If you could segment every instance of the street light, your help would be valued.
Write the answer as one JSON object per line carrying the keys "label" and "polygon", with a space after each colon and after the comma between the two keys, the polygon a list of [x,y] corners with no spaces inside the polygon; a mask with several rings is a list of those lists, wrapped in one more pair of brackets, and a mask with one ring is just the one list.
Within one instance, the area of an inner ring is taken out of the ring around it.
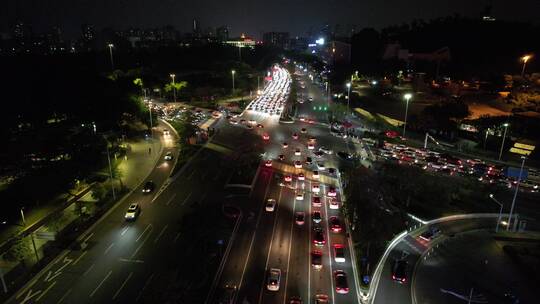
{"label": "street light", "polygon": [[349,81],[346,85],[348,91],[347,100],[347,104],[349,110],[350,104],[350,94],[351,84]]}
{"label": "street light", "polygon": [[176,93],[175,78],[175,74],[170,74],[171,79],[172,77],[173,90],[174,102],[176,102]]}
{"label": "street light", "polygon": [[231,70],[232,78],[232,92],[234,95],[235,87],[235,75],[236,71],[235,70]]}
{"label": "street light", "polygon": [[498,159],[500,161],[501,159],[504,145],[505,139],[507,132],[507,128],[508,130],[509,123],[505,123],[502,125],[506,128],[505,129],[503,136],[503,139],[501,144],[500,151]]}
{"label": "street light", "polygon": [[524,73],[525,71],[526,65],[528,61],[532,56],[530,55],[526,55],[522,57],[521,58],[522,62],[523,60],[523,65],[521,75],[522,79],[524,77]]}
{"label": "street light", "polygon": [[500,209],[497,221],[496,226],[495,232],[498,233],[499,227],[499,225],[501,221],[502,212],[503,208],[503,204],[498,201],[494,196],[493,194],[489,194],[489,197],[496,203],[500,206]]}
{"label": "street light", "polygon": [[508,231],[511,224],[511,220],[513,213],[515,205],[518,192],[523,171],[524,165],[526,158],[527,157],[522,156],[522,162],[519,175],[517,182],[515,191],[512,202],[508,220],[507,231]]}
{"label": "street light", "polygon": [[406,93],[405,95],[404,93],[404,98],[406,101],[405,117],[404,121],[403,130],[403,137],[405,137],[406,131],[407,118],[408,110],[408,106],[409,102],[412,97],[412,94],[410,93]]}
{"label": "street light", "polygon": [[111,68],[114,72],[114,64],[113,57],[112,48],[115,46],[111,43],[108,44],[110,55]]}
{"label": "street light", "polygon": [[153,129],[152,114],[152,110],[151,105],[152,107],[152,103],[153,102],[149,101],[148,106],[149,110],[150,122],[150,128],[151,138],[153,138]]}

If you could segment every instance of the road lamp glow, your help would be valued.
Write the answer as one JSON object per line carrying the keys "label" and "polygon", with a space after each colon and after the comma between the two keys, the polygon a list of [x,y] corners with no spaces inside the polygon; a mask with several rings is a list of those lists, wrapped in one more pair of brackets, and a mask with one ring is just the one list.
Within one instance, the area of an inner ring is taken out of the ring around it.
{"label": "road lamp glow", "polygon": [[522,72],[521,73],[521,77],[525,77],[524,76],[526,65],[530,58],[532,58],[532,55],[524,55],[521,59],[523,62]]}
{"label": "road lamp glow", "polygon": [[500,150],[499,156],[498,158],[499,162],[501,159],[504,146],[504,144],[508,128],[509,124],[510,123],[505,123],[502,125],[506,128],[505,129],[501,145]]}
{"label": "road lamp glow", "polygon": [[411,93],[407,93],[403,96],[406,101],[405,117],[404,121],[403,130],[403,137],[405,137],[406,131],[407,118],[408,110],[408,106],[409,102],[412,97],[412,95]]}
{"label": "road lamp glow", "polygon": [[236,71],[235,70],[231,70],[232,80],[232,91],[234,95],[235,87],[235,75]]}
{"label": "road lamp glow", "polygon": [[114,64],[113,57],[112,48],[115,46],[111,43],[108,44],[110,56],[111,68],[114,72]]}
{"label": "road lamp glow", "polygon": [[175,74],[172,73],[169,75],[172,79],[173,88],[174,102],[176,102],[176,93],[175,78]]}

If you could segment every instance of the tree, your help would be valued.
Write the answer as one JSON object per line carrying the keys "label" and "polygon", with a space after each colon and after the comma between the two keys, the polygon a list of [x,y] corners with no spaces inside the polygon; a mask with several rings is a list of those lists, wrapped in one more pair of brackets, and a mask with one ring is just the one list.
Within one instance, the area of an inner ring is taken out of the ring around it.
{"label": "tree", "polygon": [[9,248],[4,254],[3,256],[7,261],[18,262],[23,262],[24,264],[24,259],[30,255],[31,251],[30,246],[27,239],[26,241],[24,237],[17,237]]}
{"label": "tree", "polygon": [[164,91],[169,93],[176,89],[176,93],[177,95],[179,91],[186,87],[188,83],[185,81],[181,81],[179,82],[171,82],[166,84],[164,88]]}
{"label": "tree", "polygon": [[334,120],[339,121],[343,121],[347,114],[349,110],[347,106],[343,104],[335,102],[330,105],[330,111]]}

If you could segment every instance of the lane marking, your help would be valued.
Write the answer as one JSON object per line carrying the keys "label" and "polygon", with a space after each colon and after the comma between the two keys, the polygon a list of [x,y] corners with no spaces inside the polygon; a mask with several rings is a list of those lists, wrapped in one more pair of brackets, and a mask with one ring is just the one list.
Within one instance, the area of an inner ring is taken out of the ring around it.
{"label": "lane marking", "polygon": [[68,266],[73,260],[74,259],[70,259],[66,255],[62,261],[64,263],[60,268],[55,271],[53,276],[51,278],[52,271],[49,271],[45,279],[44,280],[45,282],[49,282],[51,281],[62,273],[62,270]]}
{"label": "lane marking", "polygon": [[157,243],[167,228],[169,226],[167,225],[165,226],[164,227],[158,235],[156,239],[155,238],[154,243]]}
{"label": "lane marking", "polygon": [[166,203],[167,206],[171,203],[176,196],[176,193],[174,193],[171,197]]}
{"label": "lane marking", "polygon": [[279,195],[278,197],[276,209],[276,215],[274,219],[273,227],[272,232],[270,244],[268,251],[266,262],[264,270],[264,274],[263,277],[261,290],[259,295],[259,299],[258,303],[261,303],[262,301],[263,294],[265,285],[264,282],[267,275],[268,266],[269,262],[270,255],[273,243],[274,235],[277,222],[279,215],[279,210],[283,187],[280,187]]}
{"label": "lane marking", "polygon": [[72,289],[69,289],[59,300],[57,303],[57,304],[61,304],[66,297],[71,293]]}
{"label": "lane marking", "polygon": [[30,289],[33,285],[35,285],[36,282],[37,284],[38,279],[36,279],[32,281],[27,287],[23,288],[23,290],[16,295],[16,299],[19,299],[22,295],[26,293],[26,291]]}
{"label": "lane marking", "polygon": [[[289,243],[288,254],[286,272],[283,302],[284,304],[286,303],[286,299],[289,274],[290,259],[292,243],[293,243],[293,234],[294,220],[296,204],[297,199],[293,199],[293,206],[292,219],[290,227],[290,239]],[[296,180],[296,187],[298,187],[298,180]]]}
{"label": "lane marking", "polygon": [[115,243],[111,243],[106,250],[105,249],[104,255],[106,255],[110,249],[114,246]]}
{"label": "lane marking", "polygon": [[330,269],[330,273],[329,271],[331,285],[332,301],[333,303],[335,300],[335,284],[334,282],[332,256],[331,258],[332,253],[330,245],[330,239],[331,237],[329,229],[329,222],[328,205],[327,207],[328,200],[325,194],[326,192],[326,185],[322,183],[323,193],[322,191],[323,197],[322,202],[324,206],[325,213],[324,218],[325,216],[324,222],[326,227],[327,242],[326,242],[328,250],[329,263]]}
{"label": "lane marking", "polygon": [[136,299],[136,302],[138,302],[147,286],[148,286],[150,282],[154,276],[154,273],[152,273],[146,281],[144,285],[139,293],[139,294]]}
{"label": "lane marking", "polygon": [[173,241],[173,243],[176,243],[181,234],[181,232],[178,232]]}
{"label": "lane marking", "polygon": [[142,242],[134,252],[131,256],[131,259],[133,259],[138,252],[142,247],[151,235],[151,233],[153,229],[152,227],[150,231],[147,235]]}
{"label": "lane marking", "polygon": [[[23,300],[22,300],[20,304],[24,304],[33,298],[34,296],[38,295],[43,291],[39,290],[34,293],[32,293],[32,289],[29,289],[27,294]],[[21,293],[20,295],[22,295]]]}
{"label": "lane marking", "polygon": [[138,260],[133,259],[119,258],[118,260],[122,262],[138,263],[144,263],[144,260],[136,259]]}
{"label": "lane marking", "polygon": [[243,268],[242,273],[239,284],[238,291],[239,291],[237,294],[240,292],[243,282],[244,277],[250,257],[250,256],[254,242],[255,237],[257,233],[257,229],[259,225],[262,214],[265,207],[265,202],[267,198],[271,183],[272,183],[272,176],[271,174],[268,184],[267,183],[265,194],[263,198],[263,203],[260,209],[255,227],[254,233],[253,233],[250,244],[246,260]]}
{"label": "lane marking", "polygon": [[185,198],[181,204],[182,205],[184,205],[191,196],[192,194],[192,192],[190,192],[186,198]]}
{"label": "lane marking", "polygon": [[149,228],[151,228],[152,225],[150,224],[148,224],[144,231],[143,231],[135,241],[136,242],[138,242],[140,239],[145,233]]}
{"label": "lane marking", "polygon": [[121,234],[122,237],[128,230],[129,230],[130,226],[125,227],[122,231]]}
{"label": "lane marking", "polygon": [[95,265],[95,263],[93,263],[83,274],[83,276],[87,276],[85,275],[92,270]]}
{"label": "lane marking", "polygon": [[36,302],[38,302],[46,293],[47,295],[47,293],[56,283],[56,281],[55,281],[47,287],[39,296],[39,297],[36,298]]}
{"label": "lane marking", "polygon": [[52,272],[50,271],[49,271],[45,279],[43,280],[46,282],[50,282],[60,275],[61,275],[61,272],[55,273],[55,274],[51,276]]}
{"label": "lane marking", "polygon": [[[312,269],[311,260],[311,256],[312,240],[311,238],[313,233],[312,230],[312,221],[311,217],[312,211],[312,199],[313,195],[310,195],[310,197],[308,209],[308,215],[307,213],[304,219],[305,221],[307,218],[308,224],[308,248],[308,252],[309,256],[308,263],[308,293],[307,303],[311,303],[311,267]],[[308,187],[312,188],[311,187],[312,185],[310,180],[307,181]]]}
{"label": "lane marking", "polygon": [[88,241],[94,234],[95,233],[91,233],[90,235],[86,237],[83,241],[84,243],[88,242]]}
{"label": "lane marking", "polygon": [[98,285],[90,295],[89,297],[93,297],[93,296],[102,285],[108,278],[112,273],[112,270],[110,270],[106,276],[104,278]]}
{"label": "lane marking", "polygon": [[131,277],[133,274],[133,272],[130,272],[130,273],[126,279],[122,284],[118,290],[116,292],[112,298],[113,301],[119,294],[127,282]]}

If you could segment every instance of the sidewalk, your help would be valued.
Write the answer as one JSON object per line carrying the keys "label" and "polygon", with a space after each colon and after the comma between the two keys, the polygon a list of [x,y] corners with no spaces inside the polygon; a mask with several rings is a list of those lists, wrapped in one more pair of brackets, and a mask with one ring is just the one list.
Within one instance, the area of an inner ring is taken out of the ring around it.
{"label": "sidewalk", "polygon": [[[127,142],[132,149],[127,154],[127,160],[123,159],[118,159],[119,162],[118,167],[122,173],[121,183],[129,189],[135,188],[148,174],[153,168],[161,153],[162,145],[158,138],[154,142],[146,140],[133,141]],[[59,212],[69,207],[65,203],[70,200],[73,196],[66,194],[61,194],[55,199],[41,205],[32,207],[24,210],[24,215],[26,223],[26,227],[12,225],[6,226],[2,225],[0,228],[5,228],[0,230],[0,245],[17,234],[30,230],[34,231],[40,228],[35,226],[52,213]],[[82,185],[78,192],[85,189],[88,185]],[[90,192],[82,197],[79,199],[84,199],[84,197],[90,195]],[[152,148],[151,154],[148,153],[148,148]]]}

